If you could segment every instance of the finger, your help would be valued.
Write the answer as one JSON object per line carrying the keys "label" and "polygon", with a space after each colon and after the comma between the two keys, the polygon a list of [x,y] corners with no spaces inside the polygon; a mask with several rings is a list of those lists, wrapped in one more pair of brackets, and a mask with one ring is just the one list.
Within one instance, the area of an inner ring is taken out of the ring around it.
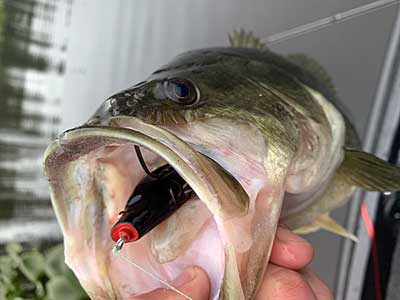
{"label": "finger", "polygon": [[271,299],[278,300],[317,300],[316,296],[308,283],[299,272],[281,267],[273,264],[269,264],[255,299],[258,300],[267,300]]}
{"label": "finger", "polygon": [[314,253],[312,245],[306,240],[282,226],[278,226],[276,236],[273,247],[271,252],[270,261],[274,264],[284,267],[296,270],[301,269],[308,265],[311,261],[313,257]]}
{"label": "finger", "polygon": [[[200,300],[208,300],[210,291],[210,284],[209,279],[206,272],[199,267],[192,267],[187,269],[179,276],[174,280],[172,285],[182,292],[187,295],[193,299]],[[187,300],[187,298],[183,296],[172,290],[163,288],[160,288],[138,296],[132,297],[129,299],[140,300]]]}
{"label": "finger", "polygon": [[331,290],[310,268],[305,268],[305,269],[301,271],[301,273],[312,289],[318,300],[333,300],[333,294]]}

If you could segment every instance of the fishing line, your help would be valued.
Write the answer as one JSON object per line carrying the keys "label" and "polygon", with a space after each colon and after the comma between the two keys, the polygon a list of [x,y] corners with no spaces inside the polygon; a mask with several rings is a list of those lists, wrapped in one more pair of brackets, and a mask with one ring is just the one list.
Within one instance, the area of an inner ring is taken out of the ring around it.
{"label": "fishing line", "polygon": [[161,278],[157,275],[145,269],[123,254],[121,252],[121,248],[118,247],[118,242],[114,247],[112,251],[113,255],[121,258],[131,265],[133,266],[144,273],[150,277],[154,279],[173,291],[189,300],[193,300],[193,298],[192,298],[181,291],[166,281]]}
{"label": "fishing line", "polygon": [[143,156],[139,146],[137,145],[135,145],[135,151],[137,155],[139,162],[146,174],[153,178],[158,179],[165,177],[163,176],[167,176],[170,174],[174,171],[173,168],[168,168],[164,169],[158,174],[149,170]]}
{"label": "fishing line", "polygon": [[352,19],[356,17],[360,16],[379,10],[395,5],[400,3],[400,0],[380,0],[364,5],[339,13],[302,25],[295,27],[291,29],[280,32],[261,39],[267,46],[284,41],[318,30],[329,26],[335,24]]}
{"label": "fishing line", "polygon": [[150,171],[147,166],[144,159],[139,146],[135,145],[135,150],[139,161],[144,171],[150,176],[154,178],[158,178],[161,177],[157,175]]}

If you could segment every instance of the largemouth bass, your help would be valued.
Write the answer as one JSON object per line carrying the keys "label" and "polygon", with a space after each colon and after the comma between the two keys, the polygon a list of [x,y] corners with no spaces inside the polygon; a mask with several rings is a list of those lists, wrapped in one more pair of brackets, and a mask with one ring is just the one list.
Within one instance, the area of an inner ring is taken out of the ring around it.
{"label": "largemouth bass", "polygon": [[254,35],[242,33],[231,35],[231,47],[201,49],[184,53],[156,71],[146,80],[108,98],[85,125],[64,132],[49,146],[45,155],[45,172],[49,179],[53,205],[64,236],[66,261],[92,299],[124,299],[158,288],[162,285],[137,269],[112,256],[111,251],[115,243],[110,236],[110,231],[135,188],[146,175],[135,151],[135,146],[140,146],[146,166],[153,170],[169,164],[194,191],[193,195],[169,217],[140,239],[124,246],[124,254],[167,281],[171,281],[188,266],[197,265],[207,271],[211,282],[211,299],[252,299],[266,268],[278,222],[284,222],[293,230],[308,232],[323,228],[348,237],[354,237],[328,216],[329,211],[344,204],[358,187],[373,191],[395,191],[400,189],[400,169],[370,154],[358,150],[360,145],[352,126],[336,104],[336,97],[328,76],[316,62],[302,55],[284,57],[267,50]]}

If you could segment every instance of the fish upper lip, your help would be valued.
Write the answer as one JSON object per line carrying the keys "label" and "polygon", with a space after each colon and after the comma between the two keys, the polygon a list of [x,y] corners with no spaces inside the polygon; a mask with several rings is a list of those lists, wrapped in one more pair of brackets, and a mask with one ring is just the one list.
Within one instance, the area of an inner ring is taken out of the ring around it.
{"label": "fish upper lip", "polygon": [[[64,164],[74,160],[80,156],[89,153],[95,149],[115,140],[118,145],[118,142],[139,144],[160,155],[164,160],[178,171],[186,182],[191,186],[200,199],[207,202],[206,204],[215,215],[221,218],[226,218],[221,215],[223,206],[222,202],[231,203],[231,198],[236,198],[237,196],[230,187],[226,187],[227,183],[216,170],[216,166],[212,167],[202,154],[165,129],[153,125],[147,124],[137,119],[138,128],[128,128],[104,126],[85,125],[68,130],[61,134],[47,149],[44,156],[45,172],[50,181],[55,181],[54,177],[58,176],[57,171],[61,166],[60,161]],[[247,209],[247,207],[236,207],[229,204],[230,207],[234,207],[233,211]],[[222,194],[217,192],[224,185],[227,193]],[[247,197],[246,191],[240,192]],[[210,182],[210,178],[214,178],[214,182]],[[106,137],[111,140],[107,142]]]}

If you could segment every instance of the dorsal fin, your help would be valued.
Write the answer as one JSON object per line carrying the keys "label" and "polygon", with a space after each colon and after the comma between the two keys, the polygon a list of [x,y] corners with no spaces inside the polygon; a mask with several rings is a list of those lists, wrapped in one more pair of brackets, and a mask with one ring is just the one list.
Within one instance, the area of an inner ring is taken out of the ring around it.
{"label": "dorsal fin", "polygon": [[246,31],[243,29],[238,30],[240,31],[234,30],[232,33],[228,34],[229,41],[231,47],[249,48],[258,49],[264,49],[266,48],[265,44],[261,41],[261,39],[254,35],[252,31]]}
{"label": "dorsal fin", "polygon": [[306,70],[310,73],[316,78],[322,82],[331,90],[334,95],[335,93],[335,89],[333,83],[333,82],[330,76],[323,66],[316,60],[304,54],[298,53],[296,54],[291,54],[287,56],[287,59],[293,63]]}

